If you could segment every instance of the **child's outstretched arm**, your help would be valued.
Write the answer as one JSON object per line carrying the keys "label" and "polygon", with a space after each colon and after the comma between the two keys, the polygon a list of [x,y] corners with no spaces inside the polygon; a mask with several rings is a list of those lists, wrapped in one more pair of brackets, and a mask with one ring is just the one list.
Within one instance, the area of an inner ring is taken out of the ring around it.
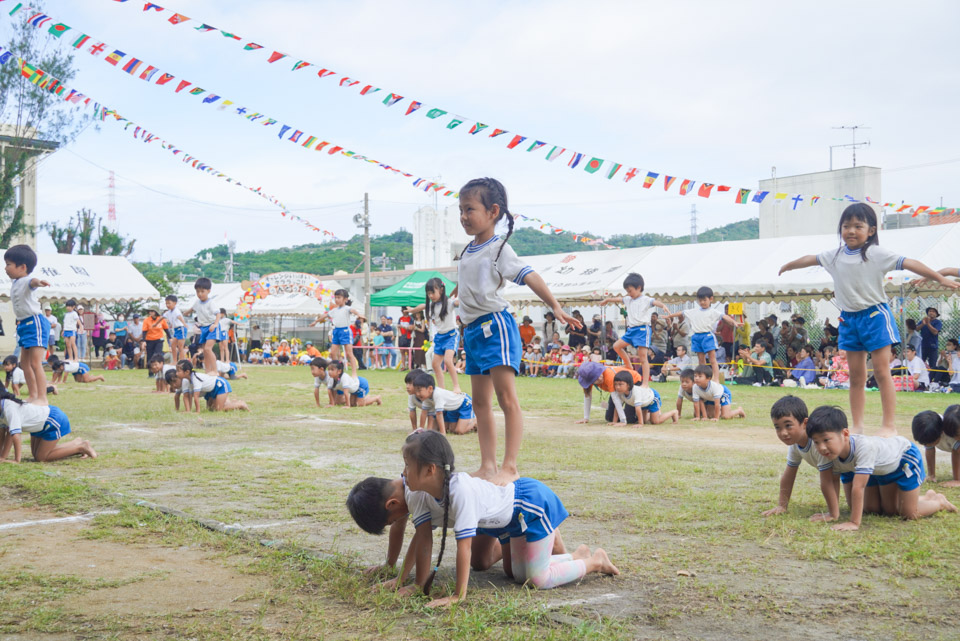
{"label": "child's outstretched arm", "polygon": [[[911,271],[921,276],[927,280],[933,280],[950,289],[956,289],[960,288],[960,282],[948,278],[940,272],[935,271],[918,260],[906,258],[902,263],[903,269]],[[946,268],[948,272],[953,271],[952,276],[957,274],[957,268]]]}
{"label": "child's outstretched arm", "polygon": [[600,306],[604,306],[608,304],[618,304],[622,303],[622,298],[610,297],[601,300],[598,304]]}
{"label": "child's outstretched arm", "polygon": [[329,313],[322,313],[313,321],[307,326],[313,327],[325,321],[329,318]]}
{"label": "child's outstretched arm", "polygon": [[351,307],[350,312],[362,321],[366,322],[367,321],[366,317],[361,314],[356,310],[352,308]]}
{"label": "child's outstretched arm", "polygon": [[732,326],[736,327],[740,327],[744,324],[742,322],[738,321],[731,316],[727,314],[722,314],[721,320]]}
{"label": "child's outstretched arm", "polygon": [[424,310],[426,307],[426,303],[422,303],[412,308],[408,308],[408,314],[412,316],[413,315],[419,312]]}
{"label": "child's outstretched arm", "polygon": [[466,598],[468,584],[470,572],[470,565],[473,537],[457,540],[456,575],[456,589],[453,595],[434,600],[428,603],[426,607],[445,607],[462,600]]}
{"label": "child's outstretched arm", "polygon": [[778,275],[781,275],[785,272],[793,270],[816,266],[818,265],[817,255],[807,255],[784,264],[780,269]]}
{"label": "child's outstretched arm", "polygon": [[762,512],[762,516],[771,516],[786,513],[799,467],[788,465],[785,469],[781,476],[780,483],[780,489],[777,507]]}
{"label": "child's outstretched arm", "polygon": [[542,277],[535,272],[531,272],[524,278],[524,283],[554,312],[556,319],[564,323],[568,323],[578,328],[582,326],[581,322],[573,316],[564,312],[560,304],[549,289]]}
{"label": "child's outstretched arm", "polygon": [[[855,474],[852,483],[852,487],[850,493],[850,516],[849,521],[832,526],[834,530],[845,531],[851,531],[858,530],[861,523],[863,511],[865,489],[871,475],[865,474]],[[839,515],[839,507],[837,513]]]}
{"label": "child's outstretched arm", "polygon": [[29,283],[29,287],[32,289],[36,289],[39,287],[49,287],[50,283],[48,281],[36,278],[33,278]]}

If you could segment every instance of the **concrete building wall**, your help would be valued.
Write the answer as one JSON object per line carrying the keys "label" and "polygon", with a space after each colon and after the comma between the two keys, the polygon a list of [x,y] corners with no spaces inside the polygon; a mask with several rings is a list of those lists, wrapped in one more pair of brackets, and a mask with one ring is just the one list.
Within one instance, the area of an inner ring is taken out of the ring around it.
{"label": "concrete building wall", "polygon": [[413,235],[413,263],[409,267],[413,269],[429,269],[452,266],[455,259],[470,240],[470,237],[464,232],[459,220],[459,210],[455,207],[447,207],[439,211],[429,206],[419,208],[414,214]]}
{"label": "concrete building wall", "polygon": [[[867,195],[881,203],[881,169],[865,166],[838,170],[767,179],[759,181],[759,190],[771,192],[760,205],[760,238],[835,233],[841,213],[850,202],[830,200],[848,195],[861,200]],[[791,198],[775,200],[776,193],[788,193],[791,197],[800,194],[805,198],[794,208],[794,202]],[[820,200],[811,206],[809,198],[814,195],[820,196]],[[879,218],[879,208],[875,206]]]}

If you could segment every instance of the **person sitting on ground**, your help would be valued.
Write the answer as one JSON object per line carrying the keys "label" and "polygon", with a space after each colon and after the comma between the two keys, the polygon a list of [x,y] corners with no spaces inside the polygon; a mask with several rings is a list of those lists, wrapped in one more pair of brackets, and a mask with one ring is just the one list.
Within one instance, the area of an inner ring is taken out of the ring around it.
{"label": "person sitting on ground", "polygon": [[799,356],[799,360],[796,366],[790,373],[790,380],[801,387],[805,387],[809,385],[815,385],[815,381],[817,372],[817,368],[812,357],[814,350],[812,345],[806,344],[800,349]]}
{"label": "person sitting on ground", "polygon": [[[632,372],[632,376],[635,383],[639,383],[641,379],[641,373],[636,370],[630,370],[624,367],[609,367],[597,362],[589,361],[582,364],[577,373],[577,381],[583,390],[584,402],[583,419],[574,422],[578,424],[584,424],[589,422],[593,397],[593,387],[610,394],[614,392],[614,378],[616,374],[623,371]],[[636,412],[633,406],[628,405],[623,408],[626,414],[625,423],[637,423]],[[609,398],[605,418],[608,423],[618,414],[613,400]]]}
{"label": "person sitting on ground", "polygon": [[765,342],[761,339],[755,342],[751,351],[744,348],[740,349],[739,355],[749,366],[744,372],[741,377],[737,379],[738,384],[751,384],[757,386],[764,386],[769,385],[773,382],[772,367],[772,358],[768,351]]}
{"label": "person sitting on ground", "polygon": [[416,397],[421,401],[423,410],[435,424],[436,430],[443,434],[449,432],[460,435],[476,430],[477,421],[473,408],[471,397],[464,393],[444,389],[435,386],[434,378],[425,372],[417,371],[412,383]]}
{"label": "person sitting on ground", "polygon": [[705,364],[696,366],[694,373],[693,397],[695,412],[694,420],[711,418],[714,422],[720,419],[745,418],[745,411],[740,407],[731,410],[732,395],[729,389],[725,386],[712,379],[713,369],[711,365]]}
{"label": "person sitting on ground", "polygon": [[687,348],[681,344],[675,347],[676,356],[665,363],[661,371],[660,381],[662,382],[678,380],[680,374],[683,370],[693,368],[696,364],[696,359],[689,354]]}
{"label": "person sitting on ground", "polygon": [[833,358],[827,376],[820,379],[821,385],[828,389],[849,389],[849,368],[846,357],[846,351],[842,349],[838,349],[836,354]]}
{"label": "person sitting on ground", "polygon": [[661,412],[662,402],[659,391],[634,384],[631,372],[618,372],[614,377],[614,392],[611,396],[617,410],[617,420],[608,422],[608,425],[615,425],[619,422],[628,423],[623,407],[627,405],[634,407],[636,411],[637,424],[642,425],[649,423],[656,425],[660,424],[671,418],[675,424],[680,413],[676,410]]}
{"label": "person sitting on ground", "polygon": [[560,365],[557,369],[556,378],[565,378],[569,375],[574,359],[570,346],[566,345],[560,349]]}
{"label": "person sitting on ground", "polygon": [[947,407],[944,411],[943,416],[934,411],[926,410],[915,415],[912,421],[912,431],[914,439],[919,445],[925,448],[925,457],[927,466],[928,478],[931,482],[936,482],[936,458],[938,449],[950,454],[951,460],[952,479],[941,483],[945,487],[960,487],[960,441],[957,437],[960,426],[960,405],[953,404]]}
{"label": "person sitting on ground", "polygon": [[[850,511],[849,521],[834,525],[832,529],[846,531],[860,529],[862,514],[898,515],[906,520],[929,516],[943,510],[956,513],[957,509],[944,495],[930,490],[921,496],[919,489],[925,479],[923,461],[917,446],[901,436],[884,437],[850,433],[846,416],[839,407],[822,406],[815,409],[808,418],[807,433],[818,453],[831,464],[819,473],[832,484],[832,476],[839,472]],[[827,485],[825,479],[820,486]]]}
{"label": "person sitting on ground", "polygon": [[905,348],[906,361],[905,365],[909,376],[913,379],[913,387],[915,391],[926,391],[930,385],[930,376],[925,364],[918,354],[914,345],[910,344]]}

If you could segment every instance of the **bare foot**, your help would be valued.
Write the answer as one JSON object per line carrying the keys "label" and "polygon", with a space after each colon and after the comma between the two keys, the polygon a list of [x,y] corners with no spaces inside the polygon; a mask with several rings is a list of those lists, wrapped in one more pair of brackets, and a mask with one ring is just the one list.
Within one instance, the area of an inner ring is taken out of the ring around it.
{"label": "bare foot", "polygon": [[882,427],[877,431],[877,436],[884,437],[893,437],[898,435],[897,429],[888,427]]}
{"label": "bare foot", "polygon": [[620,571],[611,562],[607,554],[602,548],[598,548],[591,557],[592,564],[596,564],[596,568],[594,571],[605,574],[612,575],[619,575]]}
{"label": "bare foot", "polygon": [[591,553],[590,548],[585,544],[581,544],[571,555],[572,558],[578,560],[582,559],[584,560],[590,557]]}
{"label": "bare foot", "polygon": [[453,391],[454,393],[459,394],[463,392],[461,390],[458,385],[457,387],[454,387]]}
{"label": "bare foot", "polygon": [[575,421],[574,425],[575,424],[586,424],[589,422],[588,419],[582,419]]}
{"label": "bare foot", "polygon": [[943,509],[949,512],[958,512],[958,508],[948,500],[944,494],[938,494],[936,495],[940,502]]}
{"label": "bare foot", "polygon": [[520,477],[518,471],[515,467],[510,468],[502,466],[496,475],[491,479],[487,479],[496,485],[504,486],[515,481]]}
{"label": "bare foot", "polygon": [[249,411],[249,407],[245,402],[241,401],[240,400],[240,404],[239,409],[243,411]]}
{"label": "bare foot", "polygon": [[381,396],[378,395],[373,398],[375,404],[379,406],[380,405],[382,405],[382,401]]}
{"label": "bare foot", "polygon": [[87,458],[96,459],[98,456],[96,452],[92,447],[89,441],[84,440],[81,444],[81,450],[83,453],[81,458]]}
{"label": "bare foot", "polygon": [[673,415],[671,416],[673,424],[674,423],[677,423],[678,421],[679,420],[677,415]]}
{"label": "bare foot", "polygon": [[862,425],[853,425],[850,429],[850,433],[855,434],[863,434],[864,430]]}
{"label": "bare foot", "polygon": [[494,466],[482,466],[470,475],[474,477],[480,478],[491,481],[496,477],[498,469]]}

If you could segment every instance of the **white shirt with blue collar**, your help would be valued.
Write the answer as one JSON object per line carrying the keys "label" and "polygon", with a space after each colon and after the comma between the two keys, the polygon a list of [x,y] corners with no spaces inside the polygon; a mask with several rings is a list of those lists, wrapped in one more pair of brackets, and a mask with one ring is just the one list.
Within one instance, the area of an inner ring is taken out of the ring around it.
{"label": "white shirt with blue collar", "polygon": [[484,315],[504,311],[508,306],[507,301],[500,296],[499,291],[506,281],[512,281],[519,285],[523,285],[527,276],[535,270],[518,257],[512,247],[500,239],[499,235],[495,235],[484,243],[476,245],[471,241],[458,262],[458,285],[459,315],[463,324],[467,325]]}

